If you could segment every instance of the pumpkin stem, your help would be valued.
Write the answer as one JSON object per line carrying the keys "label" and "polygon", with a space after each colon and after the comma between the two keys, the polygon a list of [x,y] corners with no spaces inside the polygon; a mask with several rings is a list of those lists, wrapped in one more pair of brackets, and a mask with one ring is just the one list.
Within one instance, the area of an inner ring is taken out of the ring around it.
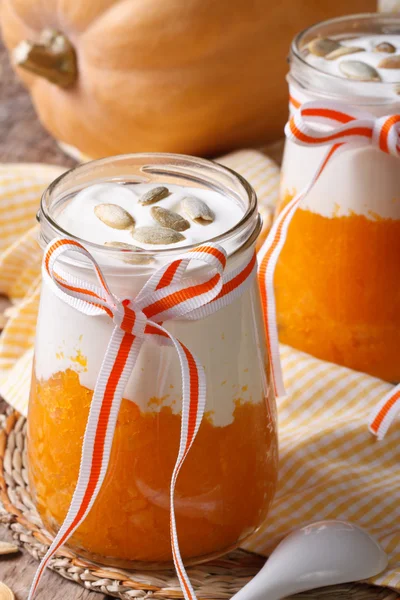
{"label": "pumpkin stem", "polygon": [[13,50],[13,60],[16,65],[50,81],[51,82],[61,87],[68,87],[74,84],[78,74],[77,69],[76,54],[72,45],[66,36],[61,33],[54,30],[46,29],[41,34],[38,43],[36,43],[26,40],[20,42]]}

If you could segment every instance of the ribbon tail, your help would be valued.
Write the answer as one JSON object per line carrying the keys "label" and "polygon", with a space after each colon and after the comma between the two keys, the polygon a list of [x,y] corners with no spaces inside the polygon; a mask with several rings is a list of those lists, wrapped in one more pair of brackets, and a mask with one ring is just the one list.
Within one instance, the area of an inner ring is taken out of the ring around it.
{"label": "ribbon tail", "polygon": [[369,430],[376,436],[378,440],[382,440],[385,436],[387,432],[400,410],[400,385],[398,385],[386,395],[385,395],[371,413],[369,420]]}
{"label": "ribbon tail", "polygon": [[259,252],[259,277],[266,332],[268,352],[271,365],[271,372],[275,395],[279,397],[286,395],[280,358],[274,282],[274,275],[277,262],[287,237],[288,228],[300,203],[309,192],[321,174],[324,168],[334,155],[345,148],[343,144],[334,144],[328,150],[317,171],[308,185],[287,204],[278,216],[267,238]]}
{"label": "ribbon tail", "polygon": [[107,471],[116,424],[121,402],[126,384],[136,362],[143,340],[116,327],[113,331],[100,371],[95,387],[84,437],[78,481],[71,502],[67,515],[51,545],[44,557],[35,575],[29,595],[27,600],[33,600],[43,574],[51,558],[61,546],[65,543],[84,520],[91,509],[100,490]]}
{"label": "ribbon tail", "polygon": [[282,368],[280,358],[275,294],[274,283],[274,275],[277,262],[286,239],[287,231],[288,227],[300,201],[304,195],[301,193],[289,202],[279,215],[268,237],[259,253],[260,260],[259,273],[260,288],[265,324],[268,352],[271,368],[272,381],[274,388],[275,396],[284,396],[286,393],[283,378]]}
{"label": "ribbon tail", "polygon": [[202,365],[186,346],[176,339],[165,329],[159,325],[153,324],[154,329],[151,333],[161,335],[164,339],[169,338],[168,343],[172,343],[176,350],[180,361],[182,380],[182,408],[180,442],[178,456],[172,474],[170,488],[170,528],[172,552],[175,567],[185,599],[190,600],[196,600],[196,596],[184,567],[179,547],[174,502],[175,489],[178,475],[198,432],[204,413],[206,401],[206,377]]}

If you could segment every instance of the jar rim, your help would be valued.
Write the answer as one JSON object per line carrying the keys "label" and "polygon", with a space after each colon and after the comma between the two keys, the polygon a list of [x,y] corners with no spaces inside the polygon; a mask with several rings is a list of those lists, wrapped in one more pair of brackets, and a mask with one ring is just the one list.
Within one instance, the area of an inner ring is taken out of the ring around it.
{"label": "jar rim", "polygon": [[[37,219],[41,225],[41,242],[46,245],[50,240],[57,236],[70,238],[82,243],[89,249],[101,254],[111,256],[119,256],[123,252],[125,257],[142,255],[155,256],[165,258],[192,250],[199,246],[199,242],[184,245],[177,247],[151,250],[147,249],[122,249],[103,245],[80,238],[63,229],[51,215],[51,199],[63,185],[66,181],[85,171],[112,163],[134,160],[143,160],[145,172],[150,173],[150,167],[157,167],[157,161],[165,160],[170,161],[170,168],[176,167],[172,174],[179,175],[179,162],[185,163],[186,166],[197,165],[206,170],[213,170],[231,177],[241,188],[248,201],[248,205],[241,219],[230,229],[212,238],[206,240],[201,243],[221,243],[234,236],[247,233],[240,247],[253,238],[255,231],[260,229],[260,218],[258,213],[257,198],[255,190],[245,178],[232,169],[215,161],[183,154],[167,153],[127,153],[94,160],[79,164],[58,176],[46,189],[42,195]],[[157,174],[171,175],[171,171],[165,169]],[[43,232],[44,224],[50,230],[50,235]],[[95,180],[88,180],[87,185],[95,184]],[[158,169],[162,166],[163,162],[159,162]],[[104,182],[111,180],[104,178]],[[150,162],[147,166],[144,161]],[[183,176],[185,174],[181,165]],[[224,193],[229,197],[229,192]]]}
{"label": "jar rim", "polygon": [[[400,84],[400,79],[398,82],[378,81],[362,81],[346,79],[335,74],[327,72],[308,62],[302,53],[301,42],[309,35],[311,40],[313,31],[317,32],[322,26],[326,28],[349,24],[353,24],[353,28],[349,27],[348,34],[363,31],[354,29],[354,25],[358,25],[373,24],[377,25],[394,24],[398,25],[398,32],[400,35],[400,14],[392,13],[359,13],[320,21],[302,30],[293,38],[290,49],[292,57],[299,61],[303,67],[309,71],[323,77],[328,82],[337,82],[346,83],[354,90],[367,89],[367,96],[377,90],[393,89],[393,86]],[[314,37],[318,37],[316,32]],[[364,34],[369,33],[365,30]]]}

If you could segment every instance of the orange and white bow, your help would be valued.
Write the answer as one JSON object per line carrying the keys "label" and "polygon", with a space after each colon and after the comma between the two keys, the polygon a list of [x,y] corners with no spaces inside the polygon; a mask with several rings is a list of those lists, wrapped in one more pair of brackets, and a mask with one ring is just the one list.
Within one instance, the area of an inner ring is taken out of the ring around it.
{"label": "orange and white bow", "polygon": [[[337,154],[351,148],[367,145],[372,145],[383,152],[400,157],[400,115],[391,115],[380,117],[334,102],[306,102],[301,105],[292,101],[293,106],[300,106],[293,114],[285,128],[285,133],[288,139],[297,144],[310,147],[329,145],[325,156],[308,185],[286,205],[276,220],[265,243],[259,253],[259,275],[266,326],[273,383],[276,395],[285,395],[279,351],[274,285],[274,274],[276,265],[287,236],[288,227],[299,205],[321,175],[329,162]],[[400,407],[400,385],[380,402],[370,419],[370,430],[379,438],[383,437]]]}
{"label": "orange and white bow", "polygon": [[[79,476],[66,518],[37,571],[30,591],[29,600],[33,598],[45,569],[54,553],[68,540],[90,511],[101,487],[107,471],[117,418],[124,390],[145,339],[160,345],[174,346],[179,358],[182,375],[182,412],[179,450],[170,485],[170,528],[173,559],[184,595],[187,600],[194,600],[195,596],[180,555],[174,508],[174,493],[178,474],[198,431],[204,412],[206,397],[206,378],[202,365],[186,346],[168,332],[161,324],[165,320],[203,318],[225,306],[241,295],[251,283],[257,271],[256,255],[226,276],[225,269],[227,260],[225,250],[216,244],[207,243],[200,246],[161,268],[152,275],[136,297],[120,300],[111,291],[98,264],[87,250],[78,242],[67,239],[57,239],[50,243],[45,251],[42,268],[44,281],[51,286],[57,296],[83,314],[90,316],[106,314],[114,321],[114,327],[95,386],[83,442]],[[81,281],[56,267],[57,260],[67,252],[79,253],[87,259],[94,269],[99,285]],[[182,277],[191,261],[198,261],[207,267],[207,274],[195,280]]]}

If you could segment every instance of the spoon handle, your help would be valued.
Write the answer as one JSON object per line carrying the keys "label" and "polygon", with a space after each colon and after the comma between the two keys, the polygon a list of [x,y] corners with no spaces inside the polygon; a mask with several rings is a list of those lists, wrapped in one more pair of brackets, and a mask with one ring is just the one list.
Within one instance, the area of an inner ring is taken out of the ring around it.
{"label": "spoon handle", "polygon": [[[267,563],[260,573],[255,576],[249,583],[233,596],[232,600],[279,600],[297,592],[299,585],[286,581],[282,577],[279,581],[274,577],[269,577],[268,574]],[[308,586],[303,584],[306,591]]]}
{"label": "spoon handle", "polygon": [[388,561],[387,555],[376,541],[365,531],[356,525],[341,521],[322,521],[305,526],[289,534],[276,548],[258,574],[234,596],[234,600],[280,600],[293,594],[331,585],[363,580],[378,574],[386,568]]}

